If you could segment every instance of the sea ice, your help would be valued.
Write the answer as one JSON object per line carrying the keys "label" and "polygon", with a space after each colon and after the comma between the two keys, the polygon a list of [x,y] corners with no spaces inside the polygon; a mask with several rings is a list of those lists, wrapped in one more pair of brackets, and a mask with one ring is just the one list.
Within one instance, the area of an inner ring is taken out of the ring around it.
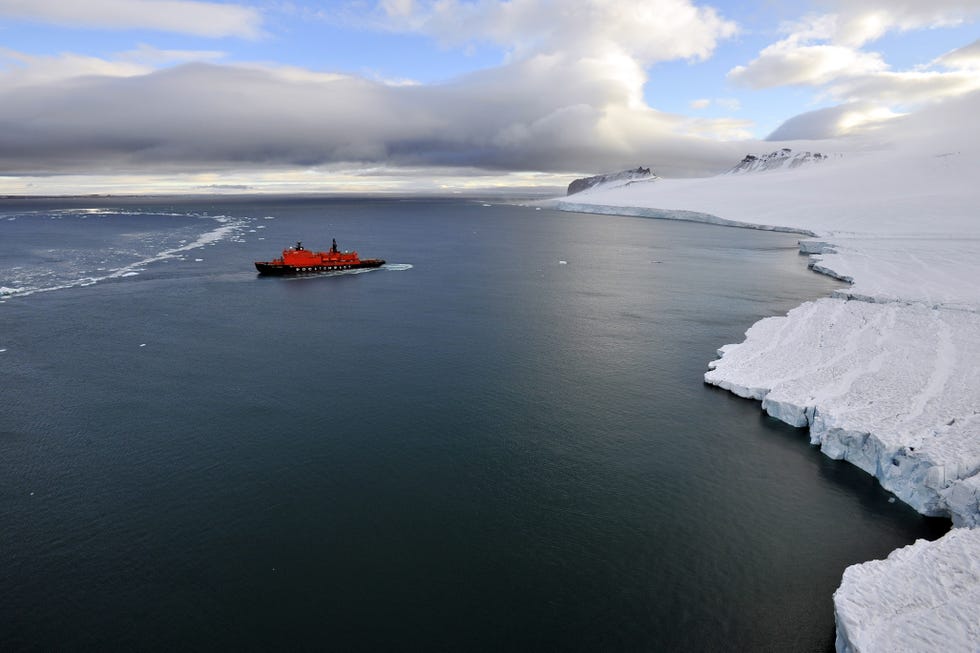
{"label": "sea ice", "polygon": [[842,653],[962,651],[976,651],[980,642],[980,529],[960,528],[933,542],[922,540],[893,552],[885,559],[852,566],[844,571],[842,583],[833,596],[837,628],[837,650]]}

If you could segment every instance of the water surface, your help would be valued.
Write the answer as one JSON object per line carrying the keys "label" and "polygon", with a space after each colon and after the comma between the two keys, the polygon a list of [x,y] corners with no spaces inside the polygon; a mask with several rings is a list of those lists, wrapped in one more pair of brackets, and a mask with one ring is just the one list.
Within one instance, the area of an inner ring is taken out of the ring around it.
{"label": "water surface", "polygon": [[[791,235],[637,218],[575,214],[466,201],[290,200],[152,201],[137,199],[0,204],[0,371],[0,531],[5,564],[0,567],[0,638],[6,650],[84,648],[281,648],[353,650],[831,650],[834,636],[831,596],[845,567],[946,529],[896,502],[863,472],[810,448],[805,433],[765,417],[758,405],[703,384],[703,375],[718,346],[739,340],[751,323],[830,292],[835,282],[808,271]],[[250,265],[297,241],[322,249],[332,240],[394,264],[380,270],[301,279],[259,278]]]}

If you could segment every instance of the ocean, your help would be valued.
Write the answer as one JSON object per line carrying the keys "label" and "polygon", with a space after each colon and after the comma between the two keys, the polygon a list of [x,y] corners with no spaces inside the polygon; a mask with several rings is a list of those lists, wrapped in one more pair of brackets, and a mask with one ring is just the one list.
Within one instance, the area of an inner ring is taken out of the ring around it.
{"label": "ocean", "polygon": [[[845,567],[946,532],[948,522],[920,517],[847,462],[830,460],[808,444],[806,433],[766,417],[758,405],[702,383],[708,362],[756,321],[831,292],[839,283],[809,271],[791,235],[640,218],[575,214],[471,199],[255,198],[2,200],[0,212],[0,645],[5,650],[133,649],[504,650],[833,650],[832,596]],[[389,261],[384,268],[299,278],[260,278],[252,266],[300,240],[309,249],[327,249],[334,237],[342,248]]]}

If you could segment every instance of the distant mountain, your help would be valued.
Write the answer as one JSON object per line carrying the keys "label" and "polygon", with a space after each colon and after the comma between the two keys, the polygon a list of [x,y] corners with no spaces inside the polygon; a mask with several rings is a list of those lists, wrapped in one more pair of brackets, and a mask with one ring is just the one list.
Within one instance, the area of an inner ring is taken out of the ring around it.
{"label": "distant mountain", "polygon": [[636,181],[651,181],[658,178],[649,168],[638,167],[634,169],[577,179],[569,184],[566,195],[570,195],[594,188],[610,188],[629,184]]}
{"label": "distant mountain", "polygon": [[739,174],[778,169],[790,169],[814,163],[820,163],[832,158],[839,158],[839,155],[806,152],[798,152],[794,154],[790,148],[782,148],[782,149],[760,156],[748,154],[735,166],[724,174]]}

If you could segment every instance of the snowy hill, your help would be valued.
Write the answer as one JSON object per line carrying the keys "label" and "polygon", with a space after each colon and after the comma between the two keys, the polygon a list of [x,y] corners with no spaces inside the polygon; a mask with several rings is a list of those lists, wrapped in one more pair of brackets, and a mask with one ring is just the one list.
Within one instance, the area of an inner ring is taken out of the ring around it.
{"label": "snowy hill", "polygon": [[779,169],[791,169],[806,165],[825,162],[833,158],[840,158],[839,154],[834,155],[808,151],[793,153],[792,148],[783,148],[767,154],[759,156],[752,154],[747,154],[739,163],[729,170],[726,174],[740,174]]}
{"label": "snowy hill", "polygon": [[[980,110],[980,93],[935,115],[897,123],[893,132],[876,134],[885,147],[827,162],[786,150],[740,162],[731,172],[710,178],[670,180],[606,189],[552,202],[562,210],[700,221],[764,229],[791,230],[808,236],[800,244],[813,269],[852,283],[831,297],[806,303],[784,316],[766,318],[748,329],[744,343],[722,346],[704,381],[760,401],[765,412],[792,425],[808,428],[810,440],[829,456],[851,462],[877,478],[882,486],[923,514],[950,517],[957,530],[934,543],[914,546],[931,554],[891,556],[889,560],[850,568],[835,598],[839,650],[897,650],[890,644],[902,642],[901,650],[928,650],[928,641],[944,642],[944,650],[974,650],[980,605],[980,565],[980,507],[980,282],[980,187],[975,183],[980,164],[980,132],[970,117]],[[932,555],[947,564],[926,566]]]}
{"label": "snowy hill", "polygon": [[599,175],[577,179],[570,183],[567,190],[567,196],[592,189],[606,189],[619,187],[637,181],[651,181],[658,178],[649,168],[638,167],[638,168],[619,172]]}

